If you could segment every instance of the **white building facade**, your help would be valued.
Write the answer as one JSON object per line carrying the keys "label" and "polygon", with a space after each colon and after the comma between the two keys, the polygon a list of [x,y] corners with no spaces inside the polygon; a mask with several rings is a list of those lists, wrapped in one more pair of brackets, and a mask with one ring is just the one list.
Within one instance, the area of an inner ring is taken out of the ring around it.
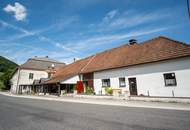
{"label": "white building facade", "polygon": [[11,80],[12,85],[11,88],[11,92],[14,93],[18,93],[19,89],[19,86],[23,85],[27,87],[23,87],[22,89],[22,93],[24,93],[31,90],[30,89],[30,88],[26,86],[28,85],[32,85],[35,79],[36,80],[40,80],[42,78],[48,78],[48,73],[46,71],[34,70],[18,69],[13,76]]}
{"label": "white building facade", "polygon": [[[161,36],[139,43],[134,39],[129,40],[129,43],[116,48],[110,49],[96,54],[80,60],[73,63],[64,68],[54,78],[60,80],[51,80],[55,83],[60,83],[60,81],[67,83],[71,82],[76,84],[78,80],[82,81],[84,87],[87,86],[94,88],[95,94],[110,94],[117,95],[126,94],[132,96],[147,96],[170,97],[190,97],[190,45],[185,43],[168,38]],[[70,75],[80,74],[80,78],[76,77]],[[78,89],[83,85],[78,84]],[[63,81],[69,77],[71,78],[66,81]],[[111,87],[113,89],[108,89]]]}
{"label": "white building facade", "polygon": [[[63,63],[56,61],[52,59],[50,59],[46,56],[47,57],[36,57],[28,59],[25,63],[19,66],[13,75],[10,81],[11,83],[11,90],[10,88],[11,93],[18,94],[27,93],[31,93],[37,90],[34,88],[35,82],[33,81],[39,81],[42,79],[47,79],[51,77],[52,73],[53,72],[58,68],[65,65],[65,63]],[[43,86],[42,87],[43,89]]]}
{"label": "white building facade", "polygon": [[[104,93],[102,90],[104,82],[105,81],[109,82],[109,87],[111,87],[114,89],[121,89],[123,94],[124,93],[126,92],[130,95],[152,96],[167,97],[190,97],[190,57],[186,57],[184,58],[180,58],[171,60],[167,60],[158,62],[151,63],[138,65],[134,66],[115,69],[106,70],[97,72],[94,72],[94,87],[96,94],[99,94]],[[121,87],[121,84],[125,84],[123,85]]]}

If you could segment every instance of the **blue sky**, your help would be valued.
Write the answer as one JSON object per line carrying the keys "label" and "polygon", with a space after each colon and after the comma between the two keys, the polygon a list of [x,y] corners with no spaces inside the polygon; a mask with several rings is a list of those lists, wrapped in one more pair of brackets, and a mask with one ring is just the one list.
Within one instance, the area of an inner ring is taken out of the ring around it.
{"label": "blue sky", "polygon": [[4,56],[20,64],[24,63],[28,58],[36,56],[47,56],[70,64],[74,58],[80,59],[104,50],[119,46],[127,43],[129,39],[134,38],[138,40],[138,42],[144,41],[160,35],[172,38],[183,42],[190,43],[190,19],[188,18],[186,0],[58,0],[54,1],[40,0],[0,0],[0,55]]}

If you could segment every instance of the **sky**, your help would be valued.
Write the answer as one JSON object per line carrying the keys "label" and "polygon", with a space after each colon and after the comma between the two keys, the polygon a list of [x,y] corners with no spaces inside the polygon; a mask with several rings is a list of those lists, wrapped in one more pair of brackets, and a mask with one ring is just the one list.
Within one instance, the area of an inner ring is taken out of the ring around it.
{"label": "sky", "polygon": [[97,53],[112,48],[128,43],[129,39],[136,39],[139,43],[153,38],[159,36],[164,36],[190,44],[190,18],[188,17],[186,0],[48,0],[0,0],[0,55],[8,58],[19,64],[24,63],[29,58],[37,56],[42,57],[48,56],[51,58],[67,63],[67,64],[73,62],[73,58],[80,59]]}

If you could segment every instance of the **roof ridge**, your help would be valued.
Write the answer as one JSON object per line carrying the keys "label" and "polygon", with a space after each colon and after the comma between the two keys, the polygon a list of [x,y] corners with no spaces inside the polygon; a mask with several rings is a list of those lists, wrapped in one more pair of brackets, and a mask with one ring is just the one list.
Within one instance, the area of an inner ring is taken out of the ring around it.
{"label": "roof ridge", "polygon": [[[94,55],[100,54],[105,52],[109,52],[109,51],[113,50],[126,46],[132,46],[130,45],[128,44],[130,43],[125,43],[121,45],[113,48],[107,49],[101,52],[98,52]],[[153,38],[149,40],[146,40],[136,44],[135,45],[142,45],[147,42],[149,42],[156,39],[160,37],[163,37],[164,39],[164,36],[160,36]],[[133,46],[134,46],[133,44],[132,47]]]}
{"label": "roof ridge", "polygon": [[145,41],[139,43],[138,45],[143,45],[157,39],[161,38],[171,41],[175,42],[179,44],[185,45],[186,46],[190,46],[190,45],[184,42],[178,41],[179,40],[174,40],[170,38],[160,35],[160,36],[155,37],[149,40],[145,40]]}
{"label": "roof ridge", "polygon": [[[58,70],[63,71],[61,70],[66,68],[67,70],[67,66],[68,67],[75,64],[82,62],[86,60],[88,60],[88,58],[92,58],[94,55],[87,57],[76,61],[66,65],[59,68],[58,69],[57,71],[60,71]],[[81,68],[79,71],[80,74],[81,70]],[[83,68],[84,68],[84,67],[83,66]]]}
{"label": "roof ridge", "polygon": [[80,71],[81,72],[87,67],[96,56],[96,53],[95,55],[91,57],[91,58],[88,62]]}
{"label": "roof ridge", "polygon": [[56,61],[51,61],[39,59],[31,58],[29,58],[28,61],[31,60],[39,61],[48,62],[55,63],[66,64],[64,62]]}
{"label": "roof ridge", "polygon": [[[101,52],[98,52],[94,55],[98,54],[111,51],[112,50],[113,50],[126,46],[132,46],[130,45],[128,44],[130,43],[125,43],[121,45],[113,48],[107,49]],[[153,38],[149,40],[146,40],[136,44],[135,45],[143,45],[144,43],[152,41],[159,38],[164,38],[170,40],[169,38],[163,36],[160,36]],[[133,46],[134,46],[133,44],[132,47]],[[171,40],[172,40],[172,39],[171,38]]]}
{"label": "roof ridge", "polygon": [[124,46],[129,46],[129,44],[127,43],[125,43],[121,45],[113,48],[107,49],[103,51],[99,52],[98,52],[94,55],[100,54],[106,52],[110,52],[108,51],[114,50],[120,48]]}
{"label": "roof ridge", "polygon": [[67,64],[64,66],[60,68],[60,69],[64,67],[66,67],[70,65],[74,64],[78,62],[83,61],[89,58],[95,56],[93,55],[83,58],[80,58],[82,59],[76,60],[76,61],[69,64]]}
{"label": "roof ridge", "polygon": [[172,41],[179,43],[183,45],[189,46],[190,45],[186,43],[181,41],[175,40],[171,38],[163,36],[159,36],[155,38],[162,38]]}

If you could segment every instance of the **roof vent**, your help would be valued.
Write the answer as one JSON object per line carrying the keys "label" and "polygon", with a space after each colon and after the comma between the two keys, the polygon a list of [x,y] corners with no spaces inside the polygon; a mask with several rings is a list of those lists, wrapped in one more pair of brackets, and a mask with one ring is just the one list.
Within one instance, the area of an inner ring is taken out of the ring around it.
{"label": "roof vent", "polygon": [[137,44],[137,40],[135,39],[130,39],[129,41],[129,45],[132,45]]}

